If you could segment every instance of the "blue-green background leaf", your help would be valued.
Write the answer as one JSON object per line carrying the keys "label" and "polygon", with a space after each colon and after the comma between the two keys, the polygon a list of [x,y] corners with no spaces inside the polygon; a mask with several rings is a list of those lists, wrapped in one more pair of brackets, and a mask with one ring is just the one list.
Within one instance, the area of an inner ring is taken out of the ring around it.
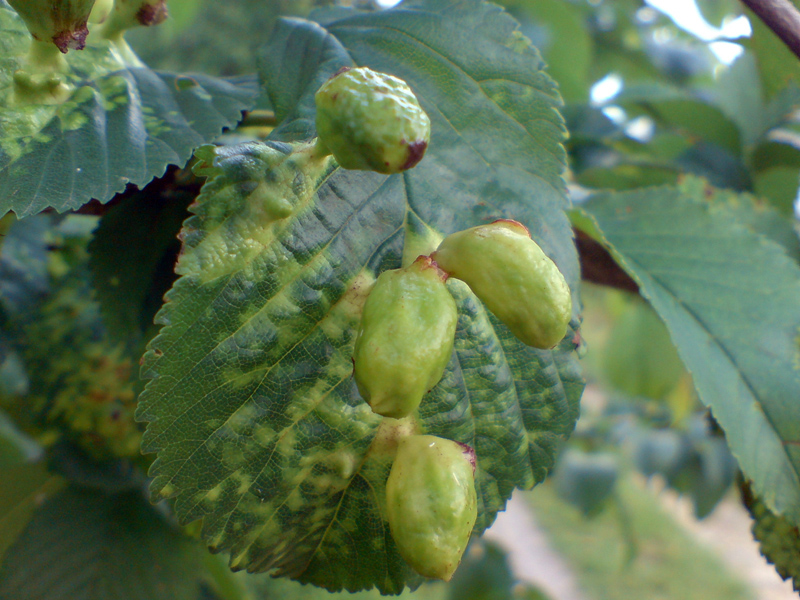
{"label": "blue-green background leaf", "polygon": [[[724,196],[709,203],[704,188],[690,185],[680,189],[666,187],[594,196],[583,208],[594,218],[597,231],[621,266],[638,282],[642,295],[649,300],[666,325],[685,365],[692,374],[700,399],[710,407],[745,475],[753,481],[754,489],[768,507],[800,524],[800,383],[798,335],[800,331],[800,266],[786,254],[786,248],[761,235],[773,229],[761,219],[751,218],[757,208],[741,209]],[[748,203],[753,201],[744,195],[737,202]]]}

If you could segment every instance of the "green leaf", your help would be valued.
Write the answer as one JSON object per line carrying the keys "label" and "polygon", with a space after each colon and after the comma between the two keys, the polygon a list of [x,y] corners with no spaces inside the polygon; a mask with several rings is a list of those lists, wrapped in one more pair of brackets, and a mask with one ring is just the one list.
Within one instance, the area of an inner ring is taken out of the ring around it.
{"label": "green leaf", "polygon": [[524,33],[533,39],[548,64],[549,73],[559,84],[559,89],[566,102],[586,102],[589,98],[590,79],[589,74],[593,51],[593,41],[587,30],[585,12],[581,6],[558,0],[506,0],[503,4],[522,21]]}
{"label": "green leaf", "polygon": [[795,229],[793,220],[780,213],[770,204],[749,194],[739,194],[726,190],[722,190],[711,187],[700,178],[688,177],[681,182],[680,189],[689,195],[695,197],[704,197],[709,203],[713,210],[718,210],[722,213],[733,216],[739,222],[755,232],[764,236],[781,245],[789,256],[800,264],[800,237]]}
{"label": "green leaf", "polygon": [[603,353],[603,373],[613,389],[621,391],[631,396],[663,400],[675,389],[685,372],[679,357],[662,322],[649,306],[636,297],[629,305],[614,325]]}
{"label": "green leaf", "polygon": [[18,600],[83,600],[87,598],[109,600],[198,600],[205,575],[202,547],[171,524],[136,491],[112,495],[77,487],[69,487],[46,501],[35,513],[31,521],[10,549],[0,569],[0,597]]}
{"label": "green leaf", "polygon": [[17,465],[13,467],[0,469],[0,479],[3,483],[0,487],[0,565],[11,546],[26,526],[32,517],[35,510],[47,498],[59,490],[63,484],[63,480],[48,473],[46,466],[43,462]]}
{"label": "green leaf", "polygon": [[779,166],[759,171],[753,175],[754,190],[757,195],[767,199],[777,208],[787,215],[792,215],[795,201],[797,199],[800,186],[800,170],[796,167]]}
{"label": "green leaf", "polygon": [[773,565],[783,580],[792,579],[792,586],[795,591],[800,591],[800,529],[788,519],[774,513],[758,498],[745,488],[744,496],[746,505],[754,520],[752,527],[753,534],[760,547],[761,554]]}
{"label": "green leaf", "polygon": [[202,75],[187,76],[155,72],[143,67],[127,66],[109,42],[89,37],[90,46],[79,52],[70,52],[66,59],[71,68],[69,78],[74,90],[66,101],[58,105],[14,103],[13,73],[23,66],[30,38],[20,18],[0,0],[0,183],[0,215],[12,209],[20,218],[51,207],[59,211],[76,209],[93,198],[105,203],[129,183],[142,186],[163,173],[168,164],[183,165],[196,147],[212,139],[239,119],[241,111],[250,105],[255,95],[254,82],[249,79],[228,81]]}
{"label": "green leaf", "polygon": [[800,378],[798,374],[798,332],[800,328],[800,268],[781,247],[740,224],[733,211],[705,202],[702,192],[693,196],[674,188],[653,188],[634,192],[594,196],[585,206],[617,262],[638,282],[642,294],[665,322],[682,359],[692,376],[701,400],[710,407],[743,471],[754,481],[755,488],[771,509],[800,523],[800,407],[794,399],[800,395]]}
{"label": "green leaf", "polygon": [[[752,26],[752,34],[747,44],[754,54],[758,63],[760,76],[766,96],[770,98],[777,94],[790,83],[800,84],[800,63],[795,55],[790,51],[782,40],[757,16],[751,11],[747,9],[746,13]],[[800,3],[796,0],[792,0],[796,7],[800,8]]]}
{"label": "green leaf", "polygon": [[508,563],[506,552],[496,544],[482,541],[472,543],[465,554],[459,569],[454,576],[448,587],[448,600],[510,600],[515,597],[512,590],[516,582]]}
{"label": "green leaf", "polygon": [[674,128],[681,133],[693,139],[699,137],[722,147],[736,155],[741,154],[741,144],[738,126],[718,107],[692,95],[684,90],[660,84],[640,84],[627,87],[613,100],[624,107],[633,106],[641,107],[658,122]]}
{"label": "green leaf", "polygon": [[[370,13],[340,11],[325,27],[298,20],[282,20],[262,57],[263,76],[278,113],[286,116],[276,135],[298,140],[313,134],[313,94],[318,84],[344,64],[361,64],[407,79],[432,119],[432,140],[426,157],[414,170],[391,176],[338,169],[332,159],[320,160],[310,145],[275,142],[201,151],[198,173],[210,176],[183,231],[184,248],[177,269],[180,276],[157,320],[166,326],[144,357],[142,376],[153,379],[141,397],[138,416],[149,423],[143,449],[160,454],[152,468],[154,498],[176,496],[176,511],[182,522],[203,518],[203,537],[216,549],[232,551],[232,566],[282,575],[335,590],[376,588],[392,594],[422,582],[399,557],[386,523],[383,496],[394,436],[410,428],[470,444],[478,454],[479,533],[489,526],[515,487],[529,488],[546,476],[559,443],[573,428],[582,385],[569,335],[555,351],[540,351],[522,346],[492,317],[462,283],[448,283],[460,309],[456,349],[442,381],[430,393],[413,419],[382,422],[359,397],[352,376],[352,345],[366,291],[378,273],[434,249],[442,235],[506,215],[530,225],[534,236],[575,286],[579,272],[564,207],[568,206],[560,176],[564,158],[558,96],[534,49],[514,45],[514,22],[496,7],[474,1],[416,3],[399,10]],[[301,79],[287,94],[282,76]]]}
{"label": "green leaf", "polygon": [[753,56],[749,53],[744,53],[721,74],[713,91],[716,102],[728,116],[739,127],[743,144],[748,145],[754,143],[763,133],[768,125],[762,86],[759,76],[759,69]]}
{"label": "green leaf", "polygon": [[141,336],[152,324],[153,318],[163,302],[163,295],[174,281],[173,269],[180,245],[177,237],[188,206],[199,192],[199,182],[193,181],[189,171],[176,171],[159,180],[155,180],[143,190],[126,195],[101,218],[89,248],[93,284],[105,324],[111,333],[122,338]]}
{"label": "green leaf", "polygon": [[[41,457],[42,453],[42,447],[31,438],[19,430],[12,420],[4,413],[0,410],[0,470],[34,461]],[[0,375],[4,374],[0,369]]]}
{"label": "green leaf", "polygon": [[559,458],[553,479],[556,490],[560,497],[580,510],[584,515],[589,516],[596,514],[603,508],[613,492],[618,478],[618,468],[616,459],[613,455],[606,453],[587,453],[574,449],[567,449]]}

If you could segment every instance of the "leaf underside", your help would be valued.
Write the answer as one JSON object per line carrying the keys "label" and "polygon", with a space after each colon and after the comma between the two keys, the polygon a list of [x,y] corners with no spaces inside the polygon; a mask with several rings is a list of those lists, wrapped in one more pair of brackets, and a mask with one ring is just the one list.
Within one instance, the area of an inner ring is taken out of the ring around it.
{"label": "leaf underside", "polygon": [[667,326],[686,368],[691,372],[701,400],[710,407],[745,475],[753,481],[755,491],[769,508],[800,524],[800,385],[798,336],[800,329],[800,267],[786,254],[795,252],[794,244],[781,246],[764,236],[785,240],[784,230],[760,214],[766,208],[748,205],[753,201],[747,195],[720,194],[707,199],[704,187],[691,184],[678,189],[664,187],[632,192],[596,195],[583,207],[592,217],[616,260],[638,282],[642,295],[649,300]]}
{"label": "leaf underside", "polygon": [[[141,397],[138,416],[149,423],[142,448],[159,454],[152,468],[154,499],[174,496],[177,515],[185,522],[203,517],[203,537],[214,549],[230,551],[232,567],[275,573],[335,590],[377,589],[394,594],[423,581],[399,557],[386,522],[383,494],[391,458],[385,447],[395,421],[380,419],[359,396],[352,376],[352,347],[365,294],[380,271],[400,267],[403,256],[431,252],[444,234],[506,216],[522,221],[575,288],[579,270],[565,210],[563,129],[557,93],[535,49],[516,45],[515,23],[495,6],[476,1],[406,3],[407,8],[377,13],[325,12],[326,27],[295,19],[281,21],[262,55],[262,79],[281,123],[274,138],[295,142],[313,137],[313,93],[327,77],[343,65],[365,65],[406,79],[432,120],[432,139],[427,155],[415,170],[392,176],[339,169],[333,159],[309,162],[308,145],[273,142],[202,151],[199,172],[210,176],[181,233],[184,246],[177,270],[181,276],[156,320],[165,326],[144,357],[143,376],[152,379]],[[477,450],[478,534],[490,525],[515,487],[530,488],[546,476],[558,444],[573,430],[582,384],[570,335],[553,351],[534,350],[519,343],[459,281],[447,283],[460,308],[455,351],[442,381],[427,395],[413,420],[416,430],[467,443]],[[290,199],[291,215],[276,214],[275,198]]]}
{"label": "leaf underside", "polygon": [[13,73],[21,68],[30,42],[30,36],[20,18],[0,0],[0,215],[12,209],[20,218],[51,207],[60,212],[78,208],[93,198],[105,203],[129,184],[142,186],[163,173],[168,164],[183,165],[196,147],[216,137],[223,129],[236,123],[255,98],[257,87],[251,77],[229,81],[197,74],[189,76],[155,72],[143,67],[128,67],[116,58],[111,43],[87,38],[89,44],[83,51],[70,51],[66,57],[72,69],[69,79],[75,90],[67,101],[57,106],[13,104]]}

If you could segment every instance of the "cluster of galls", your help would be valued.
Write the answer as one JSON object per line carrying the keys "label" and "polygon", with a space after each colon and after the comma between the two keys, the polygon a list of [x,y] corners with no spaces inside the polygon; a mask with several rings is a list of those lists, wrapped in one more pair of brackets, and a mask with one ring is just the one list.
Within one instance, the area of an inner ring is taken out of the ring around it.
{"label": "cluster of galls", "polygon": [[[457,307],[445,284],[448,277],[460,278],[524,344],[543,349],[553,347],[565,336],[572,308],[570,291],[560,271],[530,237],[527,229],[516,221],[501,220],[449,235],[431,256],[421,256],[406,268],[386,271],[378,277],[365,303],[354,352],[355,379],[360,393],[376,414],[397,419],[410,415],[418,408],[425,394],[439,382],[452,355],[457,321]],[[387,485],[388,522],[400,553],[417,572],[426,576],[449,580],[461,559],[478,515],[474,481],[475,455],[470,447],[437,437],[412,435],[401,442]]]}
{"label": "cluster of galls", "polygon": [[[552,348],[565,336],[572,311],[571,293],[562,273],[533,240],[523,224],[510,220],[500,220],[449,235],[430,256],[420,256],[406,268],[385,271],[378,277],[365,303],[354,351],[354,375],[360,393],[376,414],[396,420],[416,412],[425,394],[439,382],[452,356],[457,322],[457,306],[445,283],[450,276],[461,280],[524,344],[543,349]],[[387,513],[391,532],[401,555],[421,576],[449,580],[459,564],[477,518],[477,501],[474,477],[476,461],[472,447],[430,435],[409,435],[400,441],[386,487]],[[395,173],[417,165],[428,145],[431,123],[407,85],[401,80],[363,68],[341,70],[316,93],[319,145],[344,167]]]}

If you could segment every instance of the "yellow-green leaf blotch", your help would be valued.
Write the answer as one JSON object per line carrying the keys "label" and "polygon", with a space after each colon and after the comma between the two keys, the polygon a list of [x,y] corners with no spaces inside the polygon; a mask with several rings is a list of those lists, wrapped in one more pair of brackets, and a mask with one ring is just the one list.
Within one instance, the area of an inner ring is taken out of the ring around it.
{"label": "yellow-green leaf blotch", "polygon": [[446,278],[429,257],[421,257],[406,268],[386,271],[378,277],[365,303],[354,353],[355,379],[362,397],[368,402],[375,413],[392,418],[402,418],[412,413],[419,405],[425,393],[438,383],[452,354],[457,318],[456,304],[443,282]]}
{"label": "yellow-green leaf blotch", "polygon": [[374,171],[387,174],[401,172],[414,166],[422,159],[430,139],[430,120],[407,84],[400,79],[362,67],[341,70],[316,92],[316,128],[321,143],[328,149],[343,168]]}
{"label": "yellow-green leaf blotch", "polygon": [[415,571],[426,577],[449,581],[457,568],[468,543],[477,517],[477,499],[474,481],[475,453],[469,446],[431,435],[413,435],[401,440],[386,486],[388,519],[392,535],[401,555]]}
{"label": "yellow-green leaf blotch", "polygon": [[526,345],[544,349],[553,347],[565,336],[572,309],[570,290],[563,276],[555,264],[530,237],[527,228],[514,220],[499,220],[489,224],[475,227],[447,236],[432,256],[441,268],[450,275],[464,281],[495,315]]}

